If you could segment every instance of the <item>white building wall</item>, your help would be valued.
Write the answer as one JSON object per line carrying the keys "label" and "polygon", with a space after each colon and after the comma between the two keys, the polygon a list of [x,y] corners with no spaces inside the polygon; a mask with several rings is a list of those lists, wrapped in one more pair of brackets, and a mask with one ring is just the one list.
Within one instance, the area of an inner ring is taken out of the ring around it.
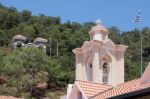
{"label": "white building wall", "polygon": [[93,75],[93,82],[97,83],[101,83],[102,81],[102,69],[100,69],[100,64],[99,57],[99,53],[98,49],[97,49],[94,54],[93,63],[92,61]]}
{"label": "white building wall", "polygon": [[[87,81],[93,81],[93,68],[90,68],[90,64],[87,64],[87,69],[86,67],[87,72],[86,70],[87,74]],[[92,63],[91,62],[91,64],[92,64]]]}
{"label": "white building wall", "polygon": [[83,72],[82,59],[82,54],[76,54],[76,80],[83,80]]}
{"label": "white building wall", "polygon": [[93,40],[103,41],[102,40],[102,35],[98,32],[96,32],[93,36]]}
{"label": "white building wall", "polygon": [[118,77],[117,82],[117,84],[124,83],[124,56],[123,52],[119,52],[121,53],[118,53],[117,58],[117,66],[116,70],[120,72],[116,72],[116,77]]}
{"label": "white building wall", "polygon": [[73,86],[73,84],[68,84],[67,89],[67,99],[68,99],[72,90]]}
{"label": "white building wall", "polygon": [[86,67],[87,69],[86,64],[82,64],[82,68],[83,72],[82,70],[83,80],[87,81],[87,74],[86,71],[87,73]]}

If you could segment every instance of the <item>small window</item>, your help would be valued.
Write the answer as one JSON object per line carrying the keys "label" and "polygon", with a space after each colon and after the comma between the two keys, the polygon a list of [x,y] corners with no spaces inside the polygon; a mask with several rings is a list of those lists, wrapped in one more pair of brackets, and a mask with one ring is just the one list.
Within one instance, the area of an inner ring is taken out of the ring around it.
{"label": "small window", "polygon": [[102,40],[105,40],[105,35],[102,35]]}
{"label": "small window", "polygon": [[92,64],[91,63],[89,67],[92,68]]}

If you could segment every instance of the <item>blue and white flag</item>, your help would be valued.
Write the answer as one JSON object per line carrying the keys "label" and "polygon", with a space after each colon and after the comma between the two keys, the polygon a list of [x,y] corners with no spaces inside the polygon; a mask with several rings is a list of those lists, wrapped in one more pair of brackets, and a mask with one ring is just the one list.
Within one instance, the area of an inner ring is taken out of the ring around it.
{"label": "blue and white flag", "polygon": [[139,9],[138,15],[134,18],[134,22],[140,22],[140,18],[141,16],[140,15],[141,13]]}

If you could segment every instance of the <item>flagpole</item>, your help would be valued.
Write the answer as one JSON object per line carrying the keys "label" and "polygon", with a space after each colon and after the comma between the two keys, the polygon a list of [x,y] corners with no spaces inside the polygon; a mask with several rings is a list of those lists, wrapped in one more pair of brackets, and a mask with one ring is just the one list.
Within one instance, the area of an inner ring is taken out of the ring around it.
{"label": "flagpole", "polygon": [[141,78],[143,73],[143,68],[142,63],[143,65],[143,59],[142,54],[143,50],[142,47],[143,49],[142,38],[142,33],[140,28],[141,16],[141,11],[139,10],[138,14],[139,12],[139,22],[138,20],[139,26],[140,38],[140,48],[141,46],[140,50],[141,62],[141,68],[140,66],[141,72],[140,70],[141,74]]}
{"label": "flagpole", "polygon": [[143,68],[142,63],[143,65],[142,59],[143,61],[142,53],[143,49],[142,48],[143,48],[142,41],[142,33],[140,29],[141,42],[140,41],[141,44],[141,78],[143,73]]}
{"label": "flagpole", "polygon": [[140,29],[140,23],[141,13],[139,9],[138,16],[136,16],[136,19],[135,17],[134,22],[138,22],[139,24],[138,23],[139,27],[140,39],[140,52],[141,64],[140,63],[141,66],[140,67],[141,71],[140,69],[141,74],[140,72],[142,78],[143,69],[143,65],[142,67],[143,61],[142,63],[143,58],[142,56],[143,48],[142,50],[143,46],[142,42],[143,44],[142,39],[142,33]]}
{"label": "flagpole", "polygon": [[140,44],[141,42],[140,46],[141,44],[141,76],[142,78],[143,70],[143,65],[142,67],[143,63],[143,59],[142,55],[143,49],[142,50],[143,46],[142,42],[143,44],[142,39],[142,33],[140,28],[141,16],[141,11],[139,10],[140,21],[139,22],[139,28],[141,40]]}

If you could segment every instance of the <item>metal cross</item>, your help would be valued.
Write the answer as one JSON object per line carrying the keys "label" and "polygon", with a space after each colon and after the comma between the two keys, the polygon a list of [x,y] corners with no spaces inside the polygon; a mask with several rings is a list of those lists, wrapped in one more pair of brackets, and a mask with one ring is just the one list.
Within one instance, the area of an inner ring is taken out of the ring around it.
{"label": "metal cross", "polygon": [[97,26],[98,25],[102,24],[102,22],[99,18],[96,22]]}

